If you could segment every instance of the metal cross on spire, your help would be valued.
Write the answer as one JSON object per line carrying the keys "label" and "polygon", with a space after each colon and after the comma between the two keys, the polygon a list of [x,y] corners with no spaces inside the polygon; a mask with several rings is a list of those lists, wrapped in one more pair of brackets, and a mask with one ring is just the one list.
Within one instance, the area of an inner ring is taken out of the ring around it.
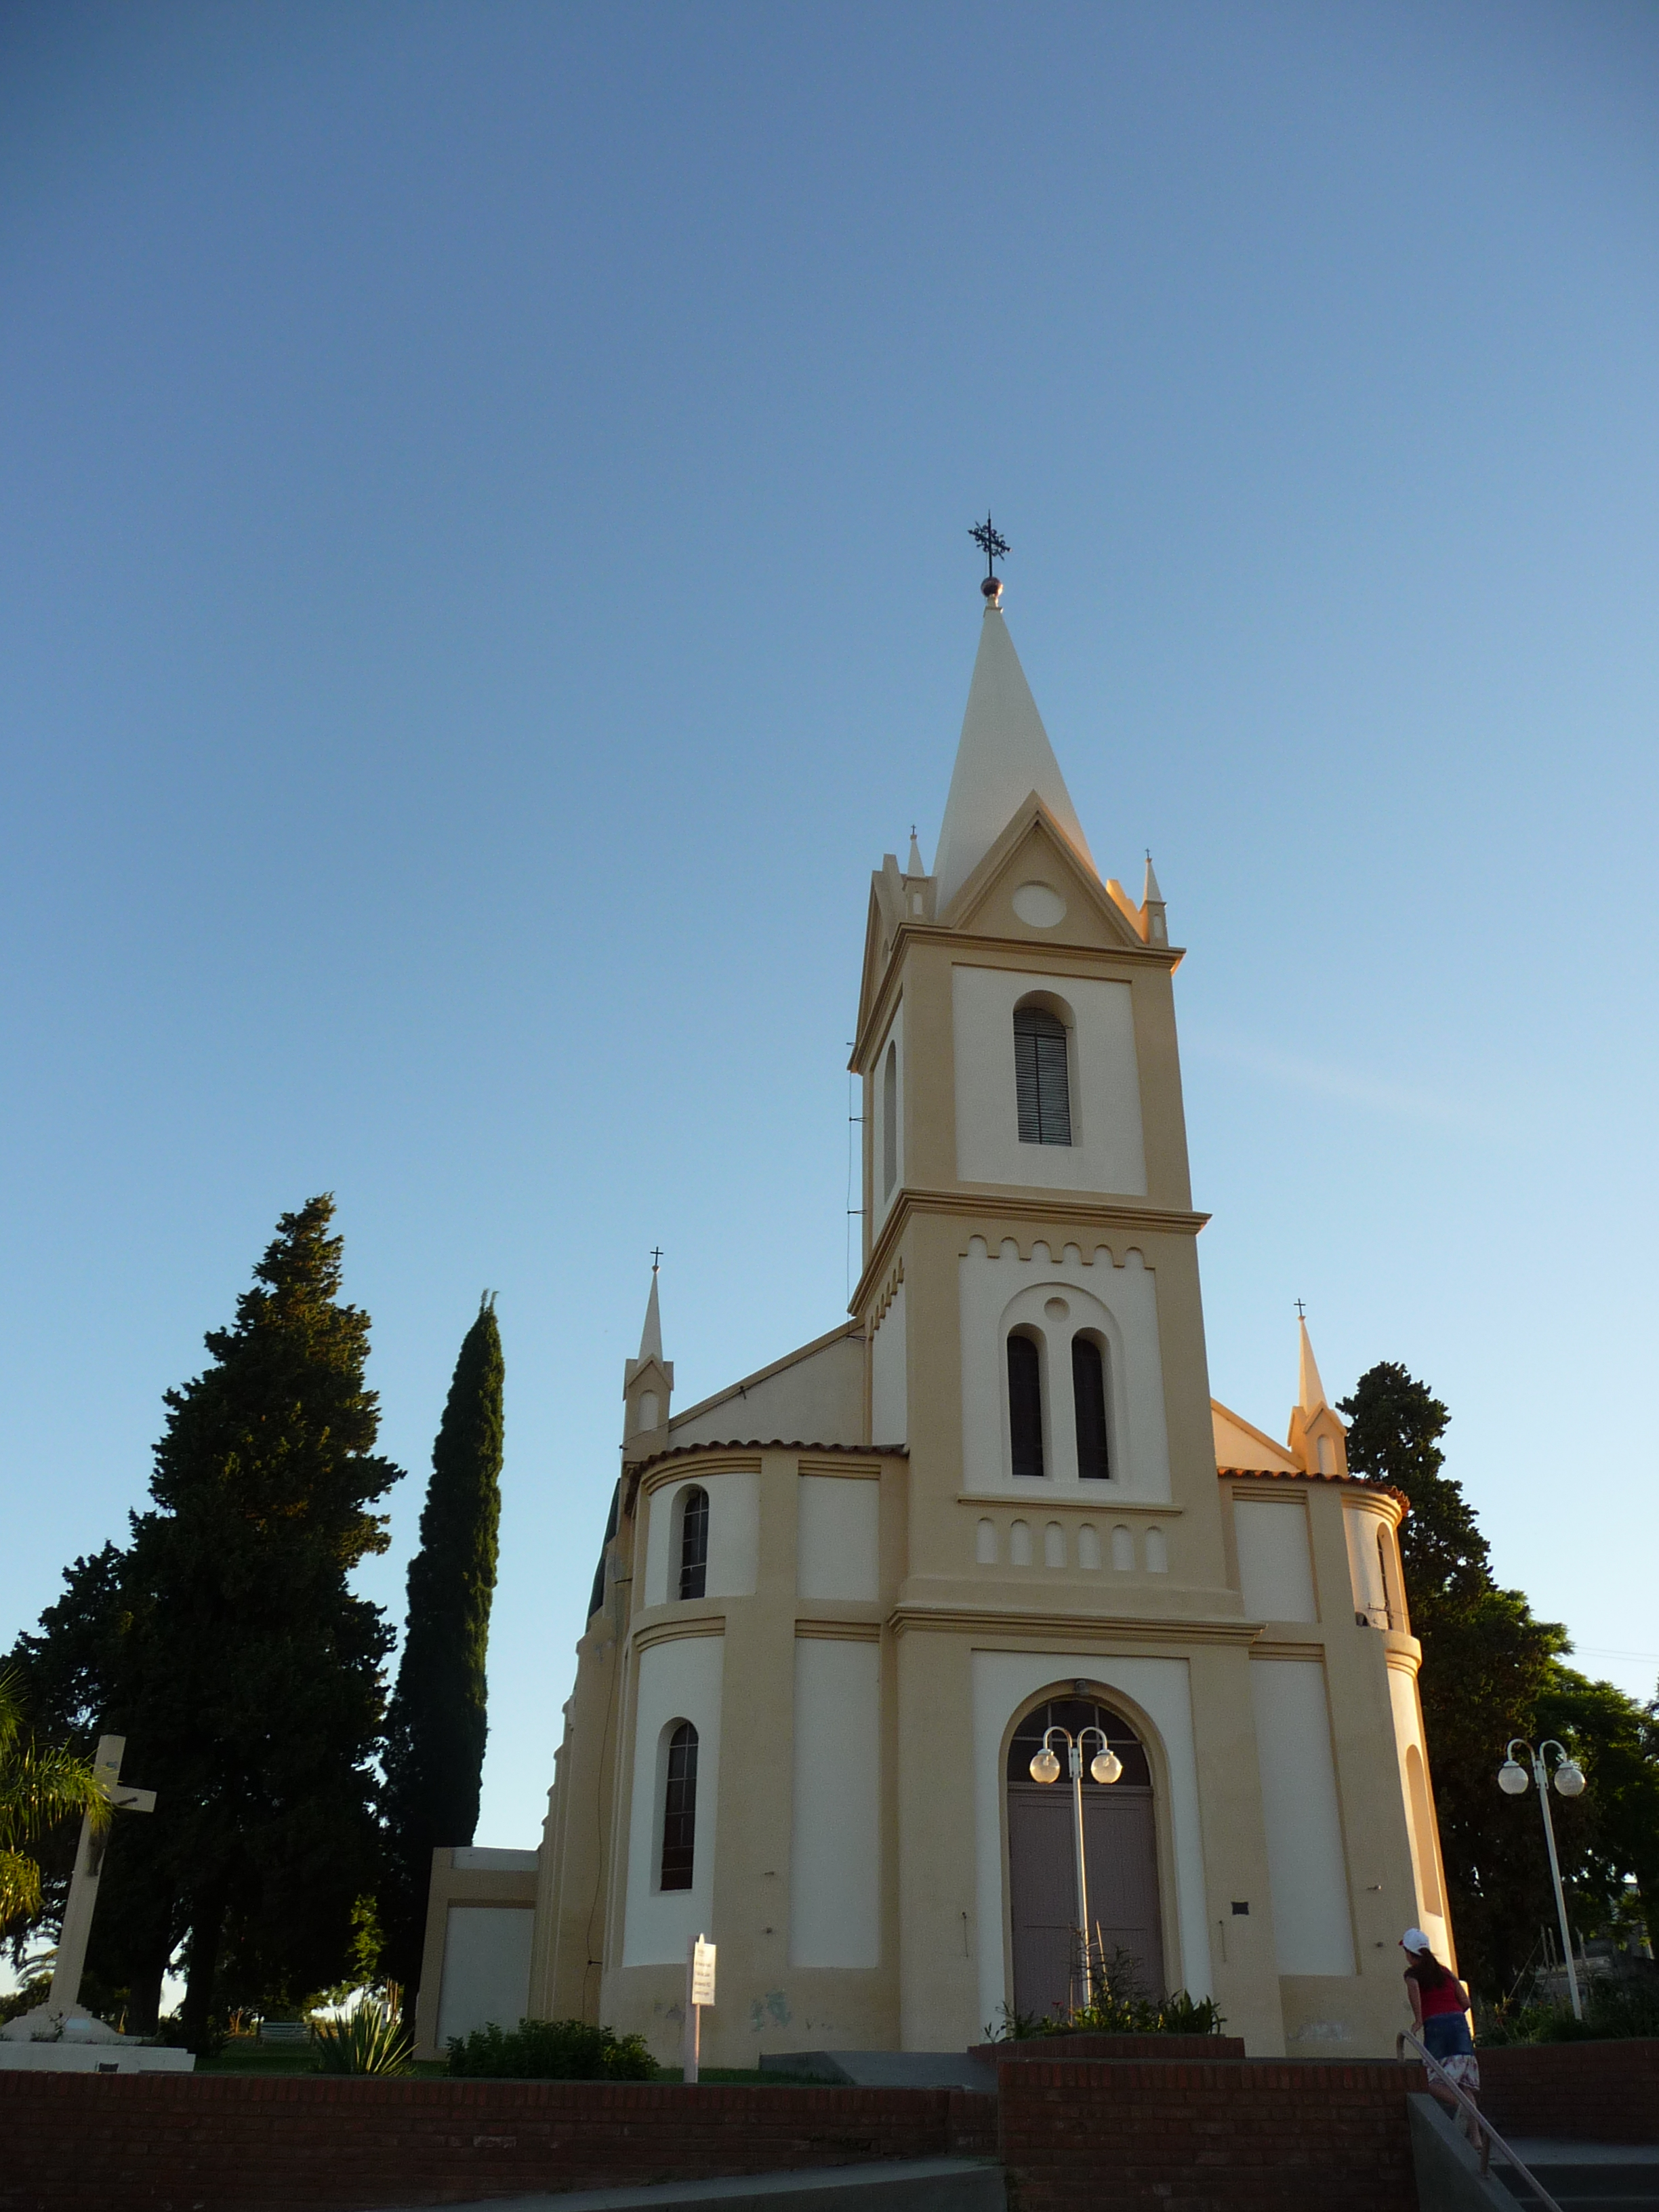
{"label": "metal cross on spire", "polygon": [[653,1247],[651,1254],[653,1274],[658,1272],[661,1258],[663,1256],[662,1249]]}
{"label": "metal cross on spire", "polygon": [[984,524],[972,526],[969,534],[986,554],[988,561],[988,574],[985,587],[987,596],[990,596],[990,587],[996,584],[995,562],[998,558],[1006,557],[1011,550],[1007,542],[994,527],[988,510]]}
{"label": "metal cross on spire", "polygon": [[1294,1302],[1300,1318],[1305,1318],[1305,1305],[1303,1300],[1298,1298]]}

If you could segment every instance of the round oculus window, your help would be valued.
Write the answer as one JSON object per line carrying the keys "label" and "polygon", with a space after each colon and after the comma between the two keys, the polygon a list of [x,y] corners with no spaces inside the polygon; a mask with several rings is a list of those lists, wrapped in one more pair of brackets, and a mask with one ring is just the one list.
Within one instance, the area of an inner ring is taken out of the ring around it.
{"label": "round oculus window", "polygon": [[1066,902],[1054,889],[1044,882],[1030,881],[1019,885],[1013,893],[1012,902],[1017,915],[1030,926],[1044,929],[1054,927],[1064,919],[1066,912]]}

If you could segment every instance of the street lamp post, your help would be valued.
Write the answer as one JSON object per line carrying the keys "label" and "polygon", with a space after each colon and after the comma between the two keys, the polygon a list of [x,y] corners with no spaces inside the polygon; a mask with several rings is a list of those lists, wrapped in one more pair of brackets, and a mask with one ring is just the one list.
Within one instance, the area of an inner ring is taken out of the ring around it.
{"label": "street lamp post", "polygon": [[1565,1797],[1574,1798],[1587,1786],[1583,1771],[1558,1740],[1547,1740],[1535,1749],[1526,1739],[1516,1738],[1506,1746],[1506,1759],[1497,1778],[1501,1790],[1514,1797],[1524,1793],[1528,1786],[1528,1774],[1515,1756],[1517,1745],[1528,1753],[1539,1794],[1572,2008],[1576,2018],[1583,2020],[1583,2008],[1549,1802],[1549,1779],[1543,1754],[1553,1749],[1557,1755],[1553,1775],[1554,1788]]}
{"label": "street lamp post", "polygon": [[1082,1760],[1085,1739],[1091,1734],[1100,1738],[1100,1749],[1090,1764],[1092,1780],[1102,1784],[1114,1784],[1123,1772],[1122,1763],[1110,1747],[1103,1729],[1094,1724],[1086,1725],[1074,1738],[1066,1728],[1054,1723],[1045,1731],[1041,1748],[1029,1764],[1033,1780],[1049,1785],[1060,1778],[1060,1762],[1050,1742],[1057,1735],[1066,1740],[1074,1804],[1074,1839],[1077,1910],[1083,1948],[1083,1979],[1085,2006],[1092,2006],[1094,1996],[1092,1964],[1090,1943],[1082,1790]]}

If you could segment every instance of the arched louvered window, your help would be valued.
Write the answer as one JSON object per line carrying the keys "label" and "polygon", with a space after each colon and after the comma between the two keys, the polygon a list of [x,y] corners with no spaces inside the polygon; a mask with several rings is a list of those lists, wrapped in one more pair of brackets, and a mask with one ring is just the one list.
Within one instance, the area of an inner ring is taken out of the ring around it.
{"label": "arched louvered window", "polygon": [[706,1595],[709,1507],[708,1492],[695,1485],[680,1494],[679,1596],[682,1600],[702,1598]]}
{"label": "arched louvered window", "polygon": [[1040,1006],[1018,1007],[1013,1017],[1018,1137],[1021,1143],[1071,1146],[1072,1139],[1066,1026],[1057,1016]]}
{"label": "arched louvered window", "polygon": [[896,1178],[897,1166],[897,1110],[896,1042],[890,1042],[884,1063],[882,1094],[883,1194],[884,1201],[891,1193]]}
{"label": "arched louvered window", "polygon": [[664,1892],[691,1889],[693,1880],[698,1747],[697,1730],[687,1721],[674,1727],[668,1746],[665,1792],[659,1887]]}
{"label": "arched louvered window", "polygon": [[1080,1333],[1073,1338],[1072,1356],[1075,1425],[1079,1475],[1085,1480],[1108,1480],[1110,1474],[1104,1356],[1097,1341]]}
{"label": "arched louvered window", "polygon": [[1007,1363],[1012,1474],[1018,1478],[1042,1479],[1044,1470],[1040,1358],[1037,1345],[1028,1335],[1011,1334],[1007,1340]]}

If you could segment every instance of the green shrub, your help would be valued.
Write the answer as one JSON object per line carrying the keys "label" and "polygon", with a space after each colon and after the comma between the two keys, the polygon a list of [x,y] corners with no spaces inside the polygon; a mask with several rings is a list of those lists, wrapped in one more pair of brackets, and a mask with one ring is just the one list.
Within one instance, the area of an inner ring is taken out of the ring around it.
{"label": "green shrub", "polygon": [[312,2026],[316,2054],[315,2072],[337,2075],[402,2075],[410,2070],[411,2040],[397,2014],[376,2000],[366,1998],[349,2013],[333,2020],[319,2019]]}
{"label": "green shrub", "polygon": [[1213,1999],[1197,2000],[1182,1989],[1158,1999],[1145,1995],[1132,1957],[1120,1949],[1109,1960],[1095,1964],[1095,1996],[1091,2004],[1042,2016],[1018,2013],[1004,2007],[1004,2025],[1000,2035],[986,2030],[988,2040],[1016,2040],[1079,2033],[1219,2035],[1225,2023]]}
{"label": "green shrub", "polygon": [[547,2021],[526,2019],[510,2033],[494,2023],[448,2043],[448,2072],[453,2075],[520,2079],[653,2081],[659,2071],[641,2035],[617,2037],[611,2029],[574,2020]]}
{"label": "green shrub", "polygon": [[1502,2002],[1492,2007],[1477,2006],[1477,2041],[1484,2046],[1659,2037],[1659,1989],[1644,1983],[1608,1983],[1596,1979],[1584,1991],[1584,2018],[1576,2018],[1567,2002],[1535,2002],[1518,2006]]}

